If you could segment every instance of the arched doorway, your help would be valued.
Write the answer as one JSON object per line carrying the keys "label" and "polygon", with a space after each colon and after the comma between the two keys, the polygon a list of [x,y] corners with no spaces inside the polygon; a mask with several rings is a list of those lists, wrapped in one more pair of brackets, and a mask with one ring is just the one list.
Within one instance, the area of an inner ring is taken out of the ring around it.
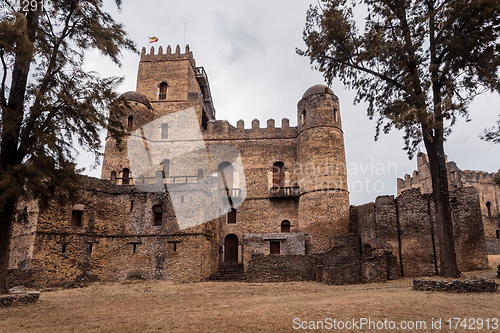
{"label": "arched doorway", "polygon": [[227,265],[237,265],[238,263],[238,237],[234,234],[230,234],[225,237],[224,249],[225,247],[224,256],[224,264]]}

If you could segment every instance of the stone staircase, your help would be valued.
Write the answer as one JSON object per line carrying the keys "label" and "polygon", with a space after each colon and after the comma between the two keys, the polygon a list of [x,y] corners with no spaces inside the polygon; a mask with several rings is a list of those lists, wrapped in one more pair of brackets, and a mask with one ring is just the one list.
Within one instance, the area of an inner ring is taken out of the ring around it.
{"label": "stone staircase", "polygon": [[245,281],[246,277],[244,270],[243,265],[239,264],[241,265],[224,265],[220,267],[219,268],[217,272],[213,274],[210,278],[211,281]]}

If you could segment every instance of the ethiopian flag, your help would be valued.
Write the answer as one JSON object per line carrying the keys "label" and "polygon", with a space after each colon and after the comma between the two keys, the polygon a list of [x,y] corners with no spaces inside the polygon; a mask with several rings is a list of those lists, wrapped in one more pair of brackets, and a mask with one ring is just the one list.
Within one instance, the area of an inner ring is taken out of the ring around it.
{"label": "ethiopian flag", "polygon": [[149,37],[149,43],[153,43],[158,41],[158,38],[154,36],[155,37]]}

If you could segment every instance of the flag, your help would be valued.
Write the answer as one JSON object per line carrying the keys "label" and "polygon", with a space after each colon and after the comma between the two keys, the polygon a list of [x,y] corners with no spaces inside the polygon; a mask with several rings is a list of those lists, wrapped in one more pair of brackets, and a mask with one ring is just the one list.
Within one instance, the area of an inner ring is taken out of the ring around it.
{"label": "flag", "polygon": [[149,43],[153,43],[158,41],[158,38],[154,36],[155,37],[149,37]]}

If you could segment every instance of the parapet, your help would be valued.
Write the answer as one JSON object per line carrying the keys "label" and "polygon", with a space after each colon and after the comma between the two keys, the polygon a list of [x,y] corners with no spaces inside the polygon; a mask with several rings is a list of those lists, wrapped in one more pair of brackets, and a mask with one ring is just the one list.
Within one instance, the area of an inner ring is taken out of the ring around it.
{"label": "parapet", "polygon": [[266,127],[261,128],[261,122],[257,119],[252,120],[251,124],[251,128],[245,128],[245,124],[243,120],[238,120],[235,126],[231,125],[226,121],[219,120],[213,121],[209,121],[207,128],[203,133],[206,139],[223,139],[228,135],[232,138],[258,139],[261,138],[296,138],[298,133],[297,127],[289,127],[289,119],[283,118],[281,122],[281,127],[276,127],[275,120],[271,119],[267,120]]}
{"label": "parapet", "polygon": [[161,45],[158,49],[158,51],[155,55],[155,48],[153,45],[150,49],[149,53],[146,53],[146,48],[144,47],[142,48],[140,62],[154,62],[174,60],[190,60],[195,68],[195,62],[192,51],[191,52],[188,44],[185,48],[185,53],[181,53],[179,44],[176,47],[175,53],[172,53],[171,45],[168,45],[165,54]]}

